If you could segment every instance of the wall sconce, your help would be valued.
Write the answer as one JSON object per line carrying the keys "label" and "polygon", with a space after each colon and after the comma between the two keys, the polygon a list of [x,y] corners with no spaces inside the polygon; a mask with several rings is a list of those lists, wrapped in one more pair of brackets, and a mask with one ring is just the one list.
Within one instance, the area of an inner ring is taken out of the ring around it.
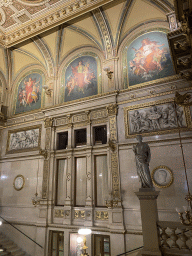
{"label": "wall sconce", "polygon": [[45,93],[49,96],[51,96],[51,91],[54,89],[51,89],[47,86],[49,85],[43,85],[42,87],[45,91]]}
{"label": "wall sconce", "polygon": [[39,150],[39,154],[43,156],[44,156],[45,159],[47,159],[48,155],[48,151],[46,149],[44,150],[40,148]]}
{"label": "wall sconce", "polygon": [[41,200],[41,199],[42,198],[38,197],[38,193],[36,192],[34,197],[31,198],[33,206],[35,207],[39,205]]}
{"label": "wall sconce", "polygon": [[110,70],[110,67],[105,67],[102,69],[106,72],[109,79],[113,79],[112,78],[113,71]]}

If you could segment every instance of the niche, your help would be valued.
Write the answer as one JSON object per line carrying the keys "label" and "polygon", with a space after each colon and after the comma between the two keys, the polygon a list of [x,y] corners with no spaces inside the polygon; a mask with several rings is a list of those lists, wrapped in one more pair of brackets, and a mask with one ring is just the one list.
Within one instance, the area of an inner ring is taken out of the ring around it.
{"label": "niche", "polygon": [[86,129],[78,129],[80,130],[75,130],[75,146],[77,147],[81,146],[86,145],[87,139]]}
{"label": "niche", "polygon": [[105,144],[107,143],[107,129],[106,125],[102,125],[104,126],[97,126],[93,128],[94,138],[94,145]]}
{"label": "niche", "polygon": [[59,150],[66,149],[68,144],[68,132],[60,132],[62,133],[58,133],[57,136],[57,150]]}

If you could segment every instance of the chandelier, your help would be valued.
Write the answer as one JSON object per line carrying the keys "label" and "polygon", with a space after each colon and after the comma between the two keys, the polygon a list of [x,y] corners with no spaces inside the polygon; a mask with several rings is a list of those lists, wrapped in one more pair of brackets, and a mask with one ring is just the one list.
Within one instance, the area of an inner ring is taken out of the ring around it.
{"label": "chandelier", "polygon": [[177,112],[176,108],[176,104],[182,106],[192,106],[192,100],[191,102],[189,101],[191,97],[190,94],[186,93],[183,95],[181,95],[177,92],[176,91],[174,100],[175,114],[178,128],[180,144],[184,169],[186,181],[188,194],[186,195],[185,199],[187,202],[187,206],[183,206],[183,210],[182,208],[176,208],[176,210],[178,213],[182,224],[187,226],[192,225],[192,196],[190,192],[188,179],[185,160],[183,149],[180,126],[179,127]]}

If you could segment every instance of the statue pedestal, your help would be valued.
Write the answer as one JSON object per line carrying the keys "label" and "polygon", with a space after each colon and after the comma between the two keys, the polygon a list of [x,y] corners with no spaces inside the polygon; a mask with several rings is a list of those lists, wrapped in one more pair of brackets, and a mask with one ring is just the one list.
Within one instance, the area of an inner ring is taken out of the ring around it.
{"label": "statue pedestal", "polygon": [[141,255],[146,256],[150,255],[157,256],[162,256],[161,252],[159,248],[160,244],[160,239],[158,235],[157,223],[158,219],[157,204],[157,198],[159,194],[159,191],[155,191],[152,187],[152,189],[145,189],[143,188],[138,191],[140,192],[135,192],[140,201],[141,215],[142,224],[143,236],[143,242],[144,246]]}

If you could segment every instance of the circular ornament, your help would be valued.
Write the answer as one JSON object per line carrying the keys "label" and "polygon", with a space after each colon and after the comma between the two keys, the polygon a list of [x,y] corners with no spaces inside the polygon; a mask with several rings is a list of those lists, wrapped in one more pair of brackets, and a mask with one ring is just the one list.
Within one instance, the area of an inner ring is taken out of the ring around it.
{"label": "circular ornament", "polygon": [[50,1],[51,0],[18,0],[18,2],[19,2],[26,5],[33,6],[35,5],[36,6],[44,4]]}
{"label": "circular ornament", "polygon": [[14,189],[18,191],[22,189],[24,187],[25,181],[24,176],[22,175],[17,175],[14,180],[13,185]]}
{"label": "circular ornament", "polygon": [[166,188],[170,186],[173,182],[174,179],[172,171],[167,167],[165,166],[159,166],[155,168],[154,168],[151,174],[152,180],[155,186],[159,188]]}

